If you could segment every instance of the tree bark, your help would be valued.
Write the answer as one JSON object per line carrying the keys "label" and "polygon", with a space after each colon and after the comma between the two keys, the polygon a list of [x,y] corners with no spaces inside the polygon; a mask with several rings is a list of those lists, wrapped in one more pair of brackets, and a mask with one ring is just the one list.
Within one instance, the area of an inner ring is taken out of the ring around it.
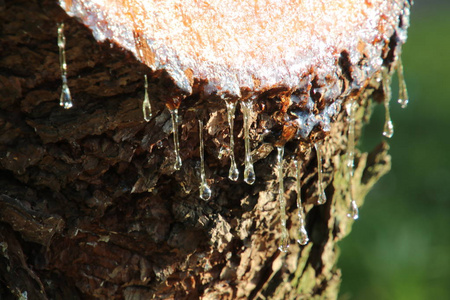
{"label": "tree bark", "polygon": [[[221,146],[228,145],[229,133],[225,105],[216,95],[205,97],[195,93],[185,99],[180,109],[180,143],[183,165],[180,171],[175,171],[170,114],[162,100],[169,89],[165,72],[151,72],[128,52],[107,43],[98,44],[87,28],[65,14],[54,1],[0,1],[0,269],[0,299],[94,299],[335,299],[342,275],[336,265],[339,250],[336,243],[350,232],[354,220],[346,216],[349,204],[348,170],[346,161],[348,120],[342,107],[331,122],[329,133],[316,128],[309,138],[288,142],[286,147],[284,184],[291,244],[287,253],[279,252],[280,220],[277,198],[276,154],[273,141],[280,130],[269,120],[282,106],[281,93],[264,94],[253,106],[251,134],[257,180],[254,186],[228,180],[229,155],[218,158]],[[358,206],[376,182],[391,167],[388,146],[384,141],[370,153],[356,152],[353,186]],[[358,103],[356,115],[356,138],[360,136],[362,125],[370,117],[372,104],[385,98],[381,71],[357,86],[342,101],[352,98]],[[69,85],[75,106],[67,111],[59,106],[61,87],[57,40],[57,22],[63,22],[66,30]],[[298,228],[293,156],[299,153],[302,159],[302,198],[305,204],[310,242],[304,247],[295,242]],[[205,142],[206,176],[213,192],[211,200],[207,202],[199,198],[199,158],[198,117],[205,121]],[[317,158],[312,142],[324,138],[324,184],[328,201],[323,205],[317,206]],[[391,74],[400,51],[397,32],[407,27],[400,15],[397,27],[382,53],[383,65]],[[153,118],[148,122],[143,121],[141,107],[144,96],[143,74],[149,74],[149,89],[153,107]],[[237,163],[243,165],[242,115],[238,110],[235,127]],[[347,87],[356,81],[349,70],[358,67],[341,63]],[[404,14],[410,9],[405,3]]]}

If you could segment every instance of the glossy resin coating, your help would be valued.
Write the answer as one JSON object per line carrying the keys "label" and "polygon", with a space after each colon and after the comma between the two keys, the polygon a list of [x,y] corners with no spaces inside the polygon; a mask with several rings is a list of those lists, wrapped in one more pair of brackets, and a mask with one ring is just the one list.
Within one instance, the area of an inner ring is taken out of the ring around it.
{"label": "glossy resin coating", "polygon": [[[255,1],[214,0],[194,1],[173,0],[169,1],[141,0],[60,0],[60,4],[70,15],[78,18],[93,31],[95,38],[99,41],[109,40],[132,52],[140,60],[154,70],[163,69],[169,73],[178,87],[188,93],[192,92],[192,79],[203,82],[205,93],[217,92],[240,96],[242,91],[249,90],[256,93],[279,87],[295,90],[306,87],[316,78],[316,87],[326,86],[326,90],[332,90],[333,100],[345,89],[338,82],[345,77],[358,85],[380,68],[383,62],[380,55],[399,22],[398,17],[404,8],[404,1],[373,0],[369,1],[350,0],[324,1],[309,0],[275,1],[271,0]],[[342,64],[358,65],[358,68],[342,71]],[[400,32],[397,39],[401,44],[406,40],[406,34]],[[403,14],[406,21],[409,14],[408,10]],[[306,81],[302,80],[308,75],[313,75]]]}

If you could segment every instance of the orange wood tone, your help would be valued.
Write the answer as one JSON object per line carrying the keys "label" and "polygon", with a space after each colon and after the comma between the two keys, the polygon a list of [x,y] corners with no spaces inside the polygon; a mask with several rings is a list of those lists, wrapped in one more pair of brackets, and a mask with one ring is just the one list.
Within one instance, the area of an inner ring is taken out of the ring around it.
{"label": "orange wood tone", "polygon": [[192,73],[195,80],[204,82],[204,91],[209,92],[222,92],[238,96],[245,90],[260,92],[277,87],[296,88],[302,84],[302,79],[311,74],[318,77],[323,85],[337,81],[341,75],[338,61],[345,50],[352,65],[365,63],[363,73],[354,75],[363,80],[382,66],[382,52],[399,21],[398,17],[406,2],[401,0],[199,0],[60,0],[60,4],[70,15],[78,17],[86,25],[91,28],[97,40],[102,41],[107,39],[132,52],[140,60],[154,70],[165,69],[171,76],[179,87],[189,93],[192,91],[192,82],[186,75],[187,71]]}

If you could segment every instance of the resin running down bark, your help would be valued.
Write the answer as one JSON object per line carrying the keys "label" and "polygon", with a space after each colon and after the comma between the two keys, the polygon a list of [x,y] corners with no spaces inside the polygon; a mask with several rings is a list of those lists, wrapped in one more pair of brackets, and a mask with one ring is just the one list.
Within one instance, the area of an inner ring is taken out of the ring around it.
{"label": "resin running down bark", "polygon": [[64,35],[64,23],[60,23],[58,27],[58,40],[59,56],[61,76],[62,85],[61,88],[60,105],[67,109],[71,108],[73,105],[69,87],[67,81],[67,68],[65,51],[66,39]]}
{"label": "resin running down bark", "polygon": [[144,75],[144,100],[142,105],[143,115],[144,120],[148,122],[151,119],[152,115],[151,103],[149,98],[148,91],[148,82],[147,75]]}
{"label": "resin running down bark", "polygon": [[297,160],[294,160],[295,175],[296,183],[297,205],[298,213],[297,213],[299,220],[299,226],[297,242],[301,245],[303,246],[307,244],[309,240],[308,234],[305,227],[305,214],[304,209],[301,198],[301,166]]}
{"label": "resin running down bark", "polygon": [[179,136],[179,129],[178,131],[179,125],[179,119],[178,108],[173,108],[175,109],[169,109],[171,117],[173,138],[174,148],[175,159],[174,168],[175,170],[179,170],[181,168],[182,164],[182,160],[180,155]]}
{"label": "resin running down bark", "polygon": [[204,152],[203,125],[203,121],[199,119],[199,139],[200,145],[199,149],[200,153],[200,179],[201,181],[199,189],[200,194],[200,198],[206,201],[208,201],[211,197],[211,190],[208,184],[207,183],[206,178]]}
{"label": "resin running down bark", "polygon": [[326,195],[324,189],[323,175],[322,160],[322,142],[320,141],[321,142],[316,142],[314,145],[316,151],[317,165],[317,170],[318,176],[317,185],[318,197],[317,204],[322,205],[320,204],[325,204],[327,200]]}
{"label": "resin running down bark", "polygon": [[[409,3],[405,1],[211,1],[191,2],[164,1],[149,10],[143,1],[63,1],[69,16],[51,0],[19,0],[7,2],[0,10],[1,49],[0,70],[0,268],[0,299],[16,299],[27,294],[29,299],[257,299],[336,299],[341,275],[336,266],[339,251],[336,243],[349,233],[355,220],[349,216],[349,153],[353,153],[352,198],[361,209],[366,194],[391,165],[386,142],[382,142],[368,154],[357,148],[362,128],[376,103],[383,105],[385,97],[383,73],[387,79],[395,72],[408,25]],[[64,23],[67,80],[75,103],[71,109],[60,107],[61,65],[59,60],[58,25]],[[320,186],[328,201],[318,206]],[[356,104],[351,120],[346,109],[351,102]]]}
{"label": "resin running down bark", "polygon": [[253,159],[251,154],[250,141],[250,125],[251,127],[250,120],[250,112],[253,111],[253,103],[252,99],[250,100],[241,102],[241,106],[243,115],[244,129],[243,128],[244,134],[245,156],[244,162],[245,160],[244,180],[247,184],[251,185],[255,183],[256,177],[253,164]]}
{"label": "resin running down bark", "polygon": [[278,194],[278,198],[280,210],[281,235],[281,240],[278,249],[283,252],[288,252],[289,242],[289,238],[286,224],[287,220],[286,215],[286,201],[284,193],[285,192],[284,187],[284,171],[283,167],[284,163],[284,145],[277,147],[277,167]]}
{"label": "resin running down bark", "polygon": [[383,76],[383,88],[384,96],[385,118],[385,122],[383,130],[383,135],[388,138],[392,137],[394,133],[394,128],[393,123],[391,119],[390,112],[390,102],[392,97],[391,86],[391,76],[388,69],[384,68],[382,72]]}
{"label": "resin running down bark", "polygon": [[225,100],[226,102],[227,114],[227,118],[229,126],[230,134],[229,132],[230,140],[229,149],[230,163],[229,176],[228,174],[229,179],[233,181],[237,181],[239,177],[239,171],[236,164],[234,149],[235,145],[234,138],[234,123],[236,107],[237,103],[230,100]]}
{"label": "resin running down bark", "polygon": [[354,171],[355,163],[354,165],[355,149],[355,117],[357,102],[356,104],[354,100],[350,99],[350,101],[346,104],[346,108],[348,125],[348,133],[347,137],[348,141],[347,146],[347,152],[348,160],[347,164],[348,170],[349,194],[350,201],[349,212],[346,216],[353,218],[354,220],[358,219],[359,215],[358,207],[354,198],[353,183]]}
{"label": "resin running down bark", "polygon": [[406,83],[405,81],[403,68],[403,64],[401,58],[401,56],[399,56],[397,64],[397,69],[396,67],[398,77],[399,85],[399,93],[398,102],[401,106],[402,108],[406,108],[408,104],[409,100]]}

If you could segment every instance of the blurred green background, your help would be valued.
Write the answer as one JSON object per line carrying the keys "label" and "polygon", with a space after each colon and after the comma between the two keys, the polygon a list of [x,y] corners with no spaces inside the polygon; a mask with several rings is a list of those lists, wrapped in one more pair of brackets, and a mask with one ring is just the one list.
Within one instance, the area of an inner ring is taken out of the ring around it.
{"label": "blurred green background", "polygon": [[[391,101],[391,114],[395,128],[394,136],[389,141],[392,158],[392,169],[375,187],[369,194],[360,212],[360,219],[355,222],[351,234],[341,242],[341,256],[339,265],[344,275],[339,299],[389,300],[450,299],[450,1],[435,1],[417,0],[412,8],[410,28],[402,56],[410,101],[408,107],[403,110],[395,101]],[[381,141],[384,118],[384,108],[378,105],[370,122],[365,128],[359,146],[362,151],[369,151]],[[397,100],[398,82],[394,75],[393,86],[393,100]]]}

